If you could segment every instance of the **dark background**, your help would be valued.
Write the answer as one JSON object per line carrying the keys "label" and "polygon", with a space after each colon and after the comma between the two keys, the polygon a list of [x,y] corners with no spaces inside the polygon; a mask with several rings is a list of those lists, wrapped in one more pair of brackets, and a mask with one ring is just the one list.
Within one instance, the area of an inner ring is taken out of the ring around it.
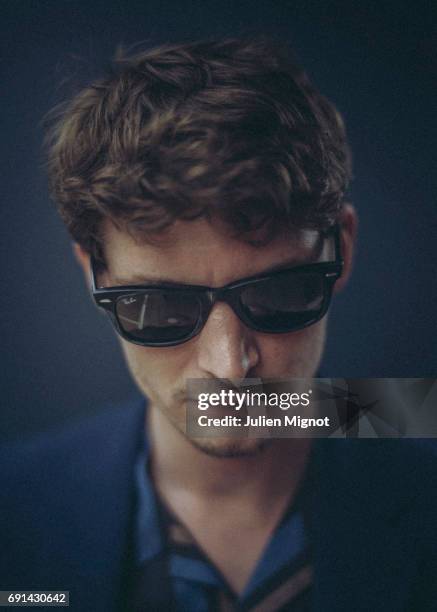
{"label": "dark background", "polygon": [[1,215],[1,404],[0,437],[12,437],[41,429],[125,398],[135,392],[108,323],[92,306],[78,268],[72,258],[69,240],[48,197],[41,145],[43,134],[41,122],[47,111],[77,85],[99,74],[120,41],[128,44],[142,40],[151,45],[216,36],[263,33],[291,42],[299,59],[325,95],[333,100],[345,118],[354,155],[355,178],[350,195],[360,214],[360,232],[354,276],[345,292],[336,298],[331,317],[329,338],[322,370],[323,375],[337,377],[435,377],[437,368],[436,308],[437,302],[437,209],[435,199],[435,132],[436,17],[432,2],[379,2],[185,1],[40,1],[1,1],[0,6],[2,56],[1,137],[2,146]]}

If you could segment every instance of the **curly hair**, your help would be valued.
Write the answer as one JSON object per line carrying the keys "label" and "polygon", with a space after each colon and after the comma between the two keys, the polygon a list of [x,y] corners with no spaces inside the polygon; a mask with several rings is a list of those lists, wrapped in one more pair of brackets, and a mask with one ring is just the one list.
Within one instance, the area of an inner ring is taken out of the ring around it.
{"label": "curly hair", "polygon": [[98,259],[102,258],[101,222],[105,218],[145,239],[169,226],[177,219],[218,218],[228,224],[239,237],[259,232],[265,242],[285,227],[303,227],[325,229],[335,222],[341,210],[350,177],[350,155],[342,119],[332,104],[315,89],[304,72],[293,62],[287,49],[264,39],[233,39],[170,44],[129,55],[122,51],[117,52],[108,74],[79,92],[57,112],[48,135],[48,169],[51,194],[73,239]]}

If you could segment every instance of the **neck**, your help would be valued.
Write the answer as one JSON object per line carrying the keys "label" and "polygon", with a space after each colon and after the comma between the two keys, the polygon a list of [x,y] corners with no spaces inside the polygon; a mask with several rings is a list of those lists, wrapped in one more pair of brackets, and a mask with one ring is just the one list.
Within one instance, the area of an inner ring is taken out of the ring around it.
{"label": "neck", "polygon": [[266,508],[275,500],[292,497],[299,484],[308,460],[311,443],[309,439],[269,439],[267,444],[259,450],[247,455],[228,457],[212,456],[196,446],[167,419],[158,408],[151,406],[148,411],[148,428],[152,473],[158,490],[166,499],[177,491],[211,503],[241,500],[261,509]]}

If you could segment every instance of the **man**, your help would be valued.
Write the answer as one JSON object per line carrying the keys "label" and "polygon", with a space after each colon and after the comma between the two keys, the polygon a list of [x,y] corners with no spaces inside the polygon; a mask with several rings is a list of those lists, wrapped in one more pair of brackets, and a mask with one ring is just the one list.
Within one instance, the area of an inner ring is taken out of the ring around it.
{"label": "man", "polygon": [[80,92],[58,115],[50,140],[49,172],[53,195],[75,243],[75,252],[97,304],[109,314],[133,377],[147,403],[107,411],[85,423],[8,451],[6,521],[2,589],[70,590],[70,606],[76,610],[436,610],[435,495],[424,492],[424,481],[436,485],[435,460],[430,451],[408,443],[327,441],[317,444],[305,439],[206,436],[192,439],[187,433],[186,410],[190,403],[187,379],[298,378],[315,377],[323,351],[331,293],[341,290],[350,274],[357,220],[354,210],[344,199],[350,175],[350,158],[341,116],[282,51],[264,41],[226,40],[166,46],[118,59],[111,74]]}

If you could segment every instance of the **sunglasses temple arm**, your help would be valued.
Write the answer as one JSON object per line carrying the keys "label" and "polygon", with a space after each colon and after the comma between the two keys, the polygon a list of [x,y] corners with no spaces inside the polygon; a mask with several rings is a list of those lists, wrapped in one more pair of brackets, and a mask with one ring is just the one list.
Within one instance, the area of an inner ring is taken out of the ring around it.
{"label": "sunglasses temple arm", "polygon": [[340,265],[341,270],[343,270],[344,260],[342,255],[341,242],[341,229],[340,224],[337,223],[333,229],[334,236],[335,254],[335,258],[336,262]]}
{"label": "sunglasses temple arm", "polygon": [[95,263],[94,257],[91,254],[90,259],[90,279],[91,289],[92,293],[95,293],[98,289],[96,282]]}

